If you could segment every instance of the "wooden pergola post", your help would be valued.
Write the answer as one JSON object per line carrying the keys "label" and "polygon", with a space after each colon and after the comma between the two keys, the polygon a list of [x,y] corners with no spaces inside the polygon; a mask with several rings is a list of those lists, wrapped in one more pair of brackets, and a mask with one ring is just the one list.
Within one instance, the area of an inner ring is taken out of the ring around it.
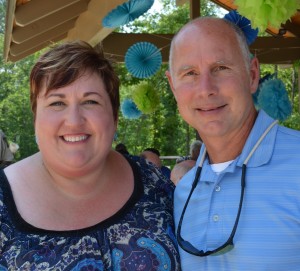
{"label": "wooden pergola post", "polygon": [[190,0],[190,18],[191,20],[196,18],[201,16],[200,12],[201,0]]}

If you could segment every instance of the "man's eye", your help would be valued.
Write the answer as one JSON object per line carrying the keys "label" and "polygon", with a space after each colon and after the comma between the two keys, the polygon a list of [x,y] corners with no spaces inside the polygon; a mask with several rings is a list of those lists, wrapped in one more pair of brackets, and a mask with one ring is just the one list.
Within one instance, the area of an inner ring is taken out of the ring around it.
{"label": "man's eye", "polygon": [[228,67],[224,66],[219,66],[215,68],[215,71],[220,71],[228,69]]}
{"label": "man's eye", "polygon": [[193,76],[198,74],[194,71],[189,71],[185,73],[185,76]]}

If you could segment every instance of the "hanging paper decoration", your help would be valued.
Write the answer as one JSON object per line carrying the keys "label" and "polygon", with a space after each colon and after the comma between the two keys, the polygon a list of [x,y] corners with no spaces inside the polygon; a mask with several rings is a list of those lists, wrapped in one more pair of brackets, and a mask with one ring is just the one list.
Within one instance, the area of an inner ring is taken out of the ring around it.
{"label": "hanging paper decoration", "polygon": [[113,28],[121,26],[126,24],[134,20],[143,14],[151,8],[154,2],[154,0],[128,0],[130,1],[126,2],[114,9],[105,16],[102,21],[102,25],[105,27],[109,28]]}
{"label": "hanging paper decoration", "polygon": [[264,81],[260,87],[260,91],[258,97],[258,101],[259,107],[263,109],[266,113],[275,119],[282,121],[286,119],[291,115],[292,111],[292,106],[288,97],[287,91],[286,91],[284,83],[279,79],[273,78],[275,79],[269,79]]}
{"label": "hanging paper decoration", "polygon": [[132,96],[133,100],[137,106],[139,110],[140,110],[145,114],[149,114],[155,111],[158,106],[160,101],[159,96],[157,92],[151,85],[146,82],[141,82],[140,84],[136,85],[133,91]]}
{"label": "hanging paper decoration", "polygon": [[124,118],[131,119],[138,119],[142,114],[142,113],[137,107],[135,103],[130,99],[125,99],[122,104],[121,107],[121,111],[124,117]]}
{"label": "hanging paper decoration", "polygon": [[134,76],[138,78],[148,78],[154,74],[158,71],[160,67],[162,62],[162,58],[160,50],[156,46],[151,43],[147,42],[138,42],[131,46],[127,51],[125,57],[125,64],[129,72]]}
{"label": "hanging paper decoration", "polygon": [[224,16],[224,19],[230,21],[239,27],[243,32],[246,38],[248,46],[249,45],[250,45],[254,42],[257,37],[258,33],[258,28],[254,29],[251,26],[251,21],[247,19],[247,18],[240,15],[237,11],[233,10]]}
{"label": "hanging paper decoration", "polygon": [[286,22],[291,17],[295,14],[300,5],[300,0],[240,0],[235,0],[234,2],[239,12],[242,16],[246,16],[251,22],[253,28],[258,28],[263,31],[270,25],[275,28],[280,28],[281,24]]}
{"label": "hanging paper decoration", "polygon": [[275,74],[271,74],[269,73],[264,76],[265,77],[260,78],[258,88],[254,94],[252,94],[253,102],[254,100],[255,107],[259,109],[258,97],[260,93],[262,84],[267,80],[272,79],[275,77]]}

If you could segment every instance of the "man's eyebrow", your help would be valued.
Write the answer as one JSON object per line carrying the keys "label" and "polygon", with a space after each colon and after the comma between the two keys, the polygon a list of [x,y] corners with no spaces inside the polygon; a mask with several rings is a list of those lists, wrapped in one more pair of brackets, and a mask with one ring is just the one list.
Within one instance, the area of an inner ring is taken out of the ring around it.
{"label": "man's eyebrow", "polygon": [[188,70],[192,68],[195,68],[195,66],[189,65],[185,65],[179,68],[181,69],[178,70]]}
{"label": "man's eyebrow", "polygon": [[180,67],[179,68],[177,73],[180,73],[188,70],[196,68],[194,67],[196,66],[189,65],[185,65]]}

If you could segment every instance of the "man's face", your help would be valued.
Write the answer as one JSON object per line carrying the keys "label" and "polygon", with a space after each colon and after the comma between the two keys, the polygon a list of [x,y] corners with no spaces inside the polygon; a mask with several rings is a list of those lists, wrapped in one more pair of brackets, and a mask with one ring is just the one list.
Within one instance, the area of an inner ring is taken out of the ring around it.
{"label": "man's face", "polygon": [[255,113],[251,95],[256,91],[259,78],[258,63],[256,59],[252,60],[250,70],[247,66],[244,59],[236,37],[232,30],[223,22],[209,21],[195,25],[190,25],[179,34],[176,38],[173,50],[171,71],[166,73],[175,98],[177,102],[179,111],[185,121],[197,130],[203,140],[207,138],[230,136],[236,133],[245,126],[250,115]]}

